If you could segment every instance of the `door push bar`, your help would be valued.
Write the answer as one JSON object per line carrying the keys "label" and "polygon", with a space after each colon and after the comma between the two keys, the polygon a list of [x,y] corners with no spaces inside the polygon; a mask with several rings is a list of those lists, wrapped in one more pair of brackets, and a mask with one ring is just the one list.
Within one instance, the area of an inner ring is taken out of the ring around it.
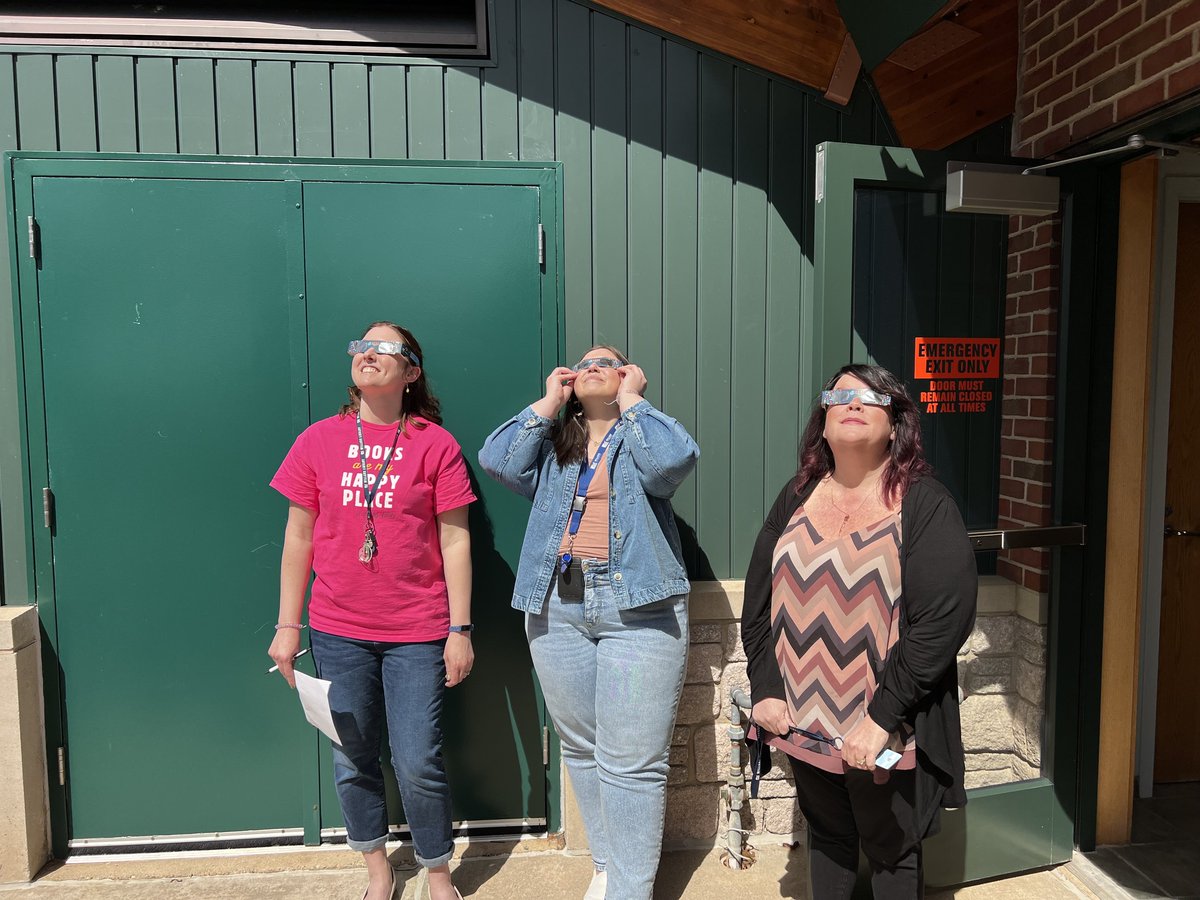
{"label": "door push bar", "polygon": [[974,550],[978,552],[1026,548],[1037,548],[1071,546],[1084,546],[1086,542],[1086,526],[1079,524],[1008,529],[969,531],[968,536]]}
{"label": "door push bar", "polygon": [[1164,537],[1200,537],[1200,531],[1186,530],[1182,530],[1176,529],[1170,526],[1164,526]]}

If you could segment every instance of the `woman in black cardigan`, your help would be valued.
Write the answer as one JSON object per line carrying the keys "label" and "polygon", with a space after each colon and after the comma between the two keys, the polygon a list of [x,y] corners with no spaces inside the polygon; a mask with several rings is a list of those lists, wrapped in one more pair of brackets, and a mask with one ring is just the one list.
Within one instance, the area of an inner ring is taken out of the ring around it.
{"label": "woman in black cardigan", "polygon": [[784,486],[757,539],[746,579],[742,629],[753,703],[752,718],[760,737],[790,756],[800,806],[809,825],[812,900],[844,900],[853,894],[860,845],[870,862],[876,899],[923,897],[921,841],[938,830],[938,809],[964,805],[963,756],[958,711],[956,655],[974,624],[977,582],[975,561],[959,511],[945,488],[932,478],[922,454],[918,411],[900,381],[881,366],[849,365],[830,378],[803,434],[799,472]]}

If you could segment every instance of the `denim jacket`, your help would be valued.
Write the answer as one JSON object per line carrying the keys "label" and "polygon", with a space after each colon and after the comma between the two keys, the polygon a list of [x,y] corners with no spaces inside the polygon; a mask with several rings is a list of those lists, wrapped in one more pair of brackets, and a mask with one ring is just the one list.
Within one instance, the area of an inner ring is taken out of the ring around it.
{"label": "denim jacket", "polygon": [[[609,525],[609,570],[618,608],[627,609],[689,592],[678,533],[669,499],[699,459],[699,447],[681,425],[644,400],[622,413],[606,458],[610,484]],[[552,579],[580,472],[579,463],[559,466],[550,437],[551,421],[527,408],[500,426],[487,439],[479,454],[479,463],[492,477],[533,503],[520,557],[512,604],[516,609],[539,614]]]}

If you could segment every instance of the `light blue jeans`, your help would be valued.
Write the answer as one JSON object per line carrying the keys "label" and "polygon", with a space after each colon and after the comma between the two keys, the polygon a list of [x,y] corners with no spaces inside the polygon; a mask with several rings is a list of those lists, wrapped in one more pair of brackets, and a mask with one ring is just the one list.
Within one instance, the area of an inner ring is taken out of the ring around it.
{"label": "light blue jeans", "polygon": [[605,561],[584,560],[584,600],[562,601],[555,580],[540,613],[526,615],[526,630],[533,660],[551,717],[561,740],[562,752],[588,835],[595,867],[608,872],[607,897],[619,900],[650,900],[661,853],[670,740],[684,680],[689,639],[687,597],[682,595],[625,610],[617,609]]}

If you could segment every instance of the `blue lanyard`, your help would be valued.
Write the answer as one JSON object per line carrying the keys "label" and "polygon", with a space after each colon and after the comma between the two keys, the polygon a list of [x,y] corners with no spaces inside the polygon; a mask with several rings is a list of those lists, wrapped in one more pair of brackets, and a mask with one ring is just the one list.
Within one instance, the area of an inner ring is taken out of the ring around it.
{"label": "blue lanyard", "polygon": [[586,505],[586,492],[617,429],[619,422],[612,426],[600,444],[590,464],[582,465],[575,495],[572,501],[571,514],[568,525],[568,551],[564,553],[561,559],[560,572],[565,573],[574,557],[570,551],[579,528]]}
{"label": "blue lanyard", "polygon": [[403,418],[398,423],[389,454],[383,465],[378,477],[368,486],[367,458],[362,426],[361,413],[355,415],[360,455],[359,459],[363,482],[362,488],[366,507],[367,527],[367,534],[373,534],[374,530],[373,519],[372,502],[379,490],[390,467],[400,432],[403,426]]}

